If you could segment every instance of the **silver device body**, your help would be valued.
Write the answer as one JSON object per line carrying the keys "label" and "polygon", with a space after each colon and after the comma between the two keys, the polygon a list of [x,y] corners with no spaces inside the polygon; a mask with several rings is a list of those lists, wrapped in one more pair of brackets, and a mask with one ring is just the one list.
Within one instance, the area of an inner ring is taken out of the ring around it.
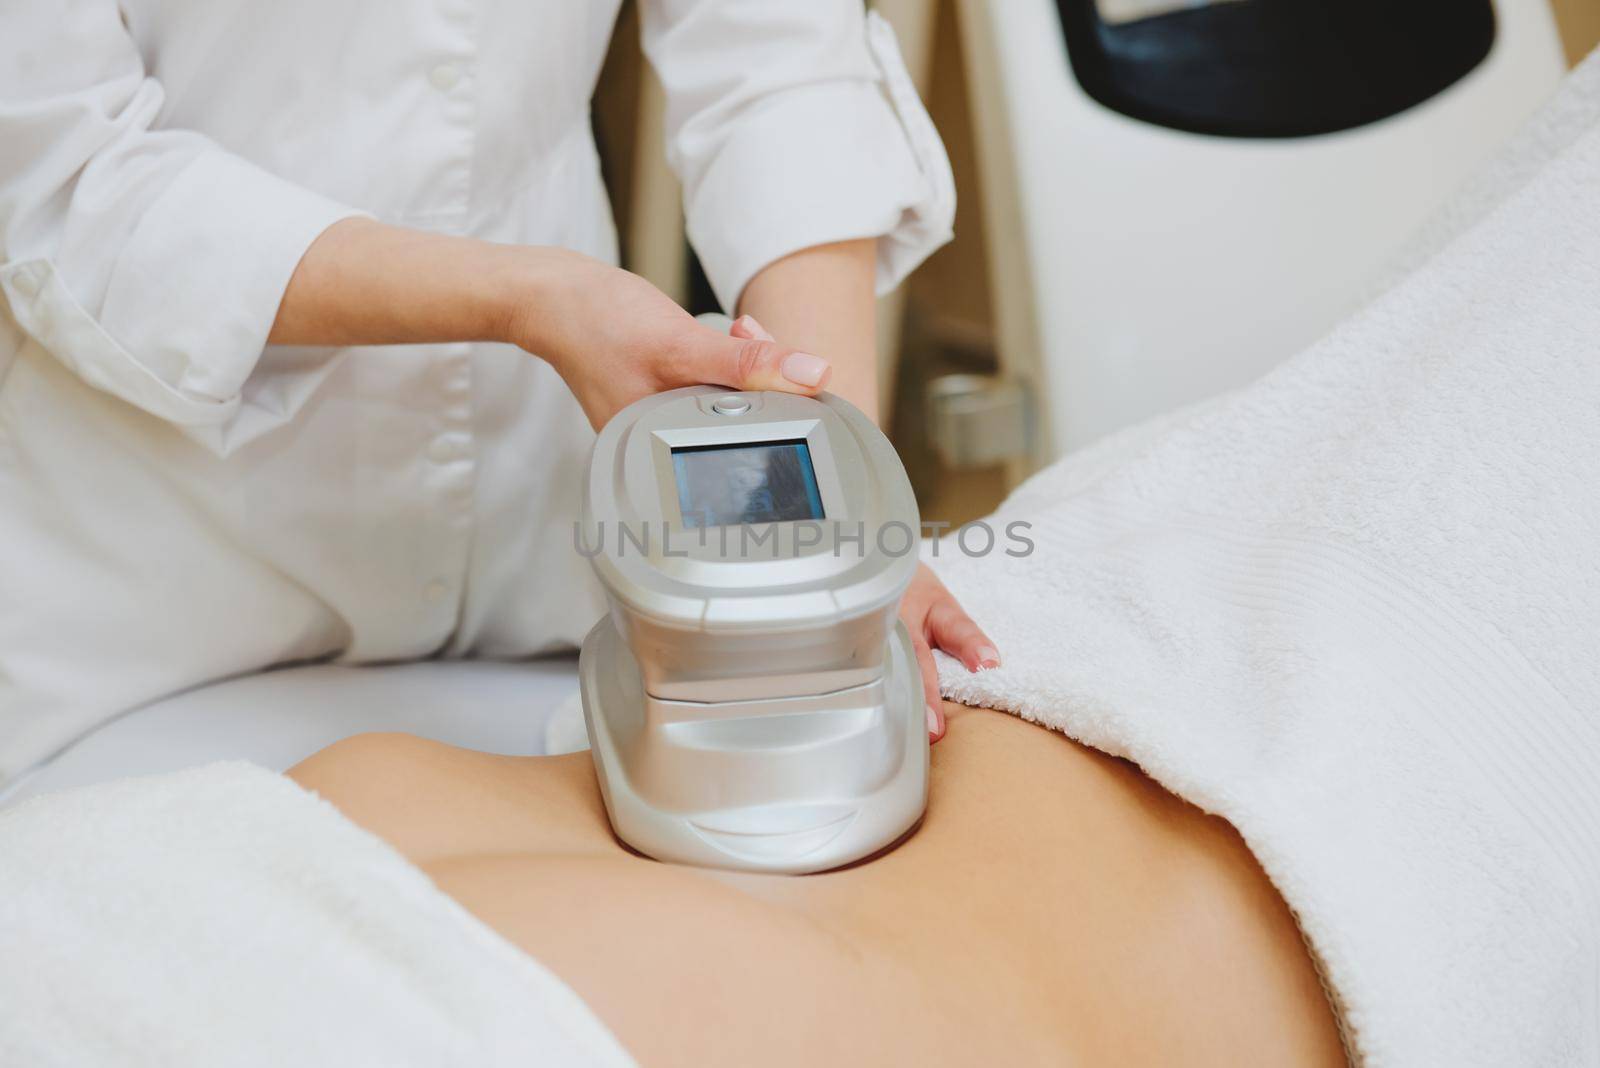
{"label": "silver device body", "polygon": [[705,866],[788,873],[820,871],[846,864],[889,845],[915,825],[926,805],[928,744],[920,675],[897,607],[917,565],[918,510],[903,468],[890,443],[866,417],[841,399],[692,387],[645,398],[619,413],[601,432],[590,464],[581,536],[608,598],[609,612],[588,634],[579,657],[582,698],[592,753],[611,824],[623,842],[657,859]]}

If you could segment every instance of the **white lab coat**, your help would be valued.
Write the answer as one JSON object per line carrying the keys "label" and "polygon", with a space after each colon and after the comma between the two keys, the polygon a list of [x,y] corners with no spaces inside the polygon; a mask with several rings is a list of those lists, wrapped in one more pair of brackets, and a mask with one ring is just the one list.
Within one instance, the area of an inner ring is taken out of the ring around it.
{"label": "white lab coat", "polygon": [[[571,534],[591,430],[549,366],[506,346],[471,344],[343,349],[262,347],[289,275],[308,244],[333,221],[359,211],[396,224],[616,257],[615,240],[589,125],[589,101],[619,0],[205,0],[6,0],[0,21],[0,782],[121,709],[208,680],[308,658],[381,661],[433,655],[515,657],[573,645],[603,610]],[[879,235],[879,285],[888,288],[948,237],[954,203],[947,163],[882,24],[865,21],[859,0],[645,0],[643,43],[667,91],[670,161],[683,180],[689,232],[720,299],[730,304],[756,270],[787,253],[822,242]]]}

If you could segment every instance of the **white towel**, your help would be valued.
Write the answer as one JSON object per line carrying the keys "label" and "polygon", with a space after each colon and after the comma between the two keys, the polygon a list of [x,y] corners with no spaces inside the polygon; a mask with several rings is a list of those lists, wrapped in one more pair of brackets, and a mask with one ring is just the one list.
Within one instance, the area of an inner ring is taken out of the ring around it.
{"label": "white towel", "polygon": [[1544,161],[1503,160],[1436,229],[1455,239],[1325,340],[1247,390],[1095,447],[1022,485],[990,522],[1030,521],[1037,549],[1025,559],[964,559],[952,540],[940,545],[941,575],[1002,648],[1004,667],[973,676],[946,661],[940,674],[948,696],[1015,712],[1139,764],[1167,788],[1235,824],[1297,916],[1331,987],[1358,1060],[1368,1065],[1600,1065],[1600,128],[1600,66],[1591,60],[1518,146]]}
{"label": "white towel", "polygon": [[372,1066],[629,1065],[633,1062],[568,986],[467,913],[389,847],[292,782],[249,764],[233,763],[43,796],[0,813],[0,1064],[11,1066]]}

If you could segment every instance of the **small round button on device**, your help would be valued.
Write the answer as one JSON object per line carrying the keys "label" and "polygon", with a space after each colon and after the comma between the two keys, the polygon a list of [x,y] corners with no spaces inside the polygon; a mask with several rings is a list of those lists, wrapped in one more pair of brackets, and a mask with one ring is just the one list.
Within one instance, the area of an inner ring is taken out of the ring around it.
{"label": "small round button on device", "polygon": [[711,407],[716,413],[730,416],[744,414],[751,410],[751,404],[748,399],[736,396],[731,396],[713,401]]}

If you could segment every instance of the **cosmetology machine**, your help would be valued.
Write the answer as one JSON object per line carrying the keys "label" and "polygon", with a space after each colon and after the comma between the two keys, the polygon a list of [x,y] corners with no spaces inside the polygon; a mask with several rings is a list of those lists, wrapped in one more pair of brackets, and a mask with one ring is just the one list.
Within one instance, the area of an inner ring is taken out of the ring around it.
{"label": "cosmetology machine", "polygon": [[895,841],[919,820],[926,802],[928,742],[921,683],[908,633],[896,614],[917,563],[918,512],[906,474],[892,446],[869,420],[841,399],[689,387],[640,400],[615,416],[598,437],[588,473],[581,536],[606,593],[610,609],[582,644],[579,673],[590,745],[610,820],[619,838],[650,857],[698,865],[791,873],[825,870],[864,857]]}
{"label": "cosmetology machine", "polygon": [[[1552,90],[1566,67],[1547,0],[960,0],[961,31],[973,105],[1002,380],[936,383],[930,398],[934,443],[955,467],[1016,457],[1016,475],[1125,425],[1246,383],[1316,339],[1356,307],[1384,277],[1389,261],[1444,199]],[[1028,400],[1038,422],[1026,441],[1019,412]]]}

